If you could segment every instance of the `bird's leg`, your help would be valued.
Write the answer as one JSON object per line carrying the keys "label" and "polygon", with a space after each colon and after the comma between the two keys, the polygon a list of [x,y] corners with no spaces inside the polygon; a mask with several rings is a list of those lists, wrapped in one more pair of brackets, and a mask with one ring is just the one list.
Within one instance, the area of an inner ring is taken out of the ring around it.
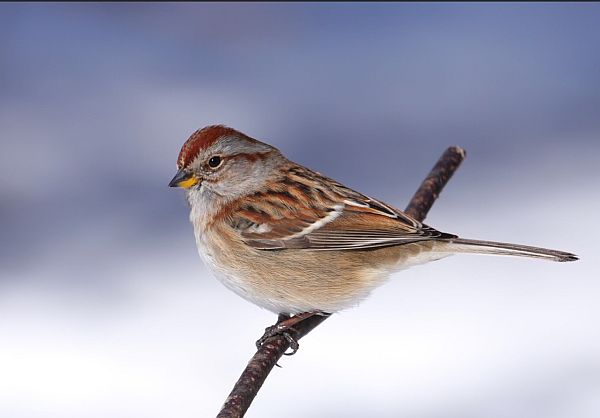
{"label": "bird's leg", "polygon": [[279,314],[278,320],[276,324],[265,329],[265,333],[263,335],[256,343],[257,349],[265,343],[268,338],[278,335],[282,335],[288,342],[292,351],[289,353],[283,353],[286,355],[291,355],[295,354],[299,347],[299,344],[292,334],[293,330],[293,326],[306,319],[315,315],[322,314],[319,312],[305,312],[290,317],[288,314]]}
{"label": "bird's leg", "polygon": [[278,319],[276,323],[279,323],[290,318],[290,316],[289,314],[281,313],[279,314],[278,315]]}

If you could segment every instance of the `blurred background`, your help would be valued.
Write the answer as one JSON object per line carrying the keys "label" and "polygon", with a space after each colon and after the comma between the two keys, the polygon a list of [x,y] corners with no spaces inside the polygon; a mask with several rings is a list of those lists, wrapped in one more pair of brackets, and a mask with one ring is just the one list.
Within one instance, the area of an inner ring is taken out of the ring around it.
{"label": "blurred background", "polygon": [[431,211],[427,223],[439,229],[469,237],[552,247],[580,254],[580,262],[563,264],[508,258],[457,256],[399,273],[359,307],[336,315],[304,340],[296,357],[281,359],[282,369],[275,369],[248,413],[248,417],[505,417],[585,418],[600,416],[600,270],[598,265],[600,129],[600,4],[299,4],[0,4],[0,417],[214,417],[254,349],[254,342],[275,317],[230,293],[210,275],[197,255],[183,192],[168,188],[180,146],[195,129],[221,122],[279,147],[288,157],[401,209],[447,145],[466,147],[469,156]]}

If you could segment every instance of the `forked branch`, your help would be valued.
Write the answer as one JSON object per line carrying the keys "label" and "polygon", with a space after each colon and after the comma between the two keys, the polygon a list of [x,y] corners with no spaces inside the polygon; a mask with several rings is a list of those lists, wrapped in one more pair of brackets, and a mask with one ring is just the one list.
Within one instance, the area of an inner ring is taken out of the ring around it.
{"label": "forked branch", "polygon": [[[276,335],[266,340],[250,360],[224,404],[217,418],[242,418],[273,367],[291,345],[282,335]],[[447,149],[439,159],[412,198],[405,211],[411,216],[420,221],[424,220],[428,212],[444,187],[466,156],[466,152],[462,148],[454,146]],[[293,335],[296,340],[300,339],[329,317],[314,315],[302,321],[293,327]]]}

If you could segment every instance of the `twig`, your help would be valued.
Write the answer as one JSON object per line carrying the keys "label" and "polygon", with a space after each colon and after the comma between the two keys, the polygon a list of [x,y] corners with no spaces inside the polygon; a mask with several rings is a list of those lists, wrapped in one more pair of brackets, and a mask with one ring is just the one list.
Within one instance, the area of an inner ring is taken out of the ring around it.
{"label": "twig", "polygon": [[[289,342],[283,336],[277,335],[269,339],[259,348],[246,367],[224,404],[217,418],[242,418],[273,367],[290,346]],[[447,149],[439,159],[410,201],[405,211],[411,216],[420,221],[424,220],[428,212],[444,187],[466,156],[466,152],[462,148],[454,146]],[[329,317],[316,315],[306,319],[294,326],[294,336],[297,341]]]}
{"label": "twig", "polygon": [[466,151],[458,146],[453,146],[446,149],[413,196],[405,210],[407,214],[420,221],[425,219],[434,202],[438,197],[444,187],[466,157]]}

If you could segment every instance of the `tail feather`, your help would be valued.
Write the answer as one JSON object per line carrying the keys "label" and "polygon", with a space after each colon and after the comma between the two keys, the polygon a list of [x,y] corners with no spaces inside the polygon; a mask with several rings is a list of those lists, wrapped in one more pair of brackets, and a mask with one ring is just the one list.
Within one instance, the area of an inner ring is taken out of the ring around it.
{"label": "tail feather", "polygon": [[453,252],[458,252],[488,254],[507,255],[530,257],[543,259],[560,262],[574,261],[579,259],[576,255],[571,253],[555,250],[530,246],[498,242],[455,238],[447,240],[451,245],[449,249]]}

